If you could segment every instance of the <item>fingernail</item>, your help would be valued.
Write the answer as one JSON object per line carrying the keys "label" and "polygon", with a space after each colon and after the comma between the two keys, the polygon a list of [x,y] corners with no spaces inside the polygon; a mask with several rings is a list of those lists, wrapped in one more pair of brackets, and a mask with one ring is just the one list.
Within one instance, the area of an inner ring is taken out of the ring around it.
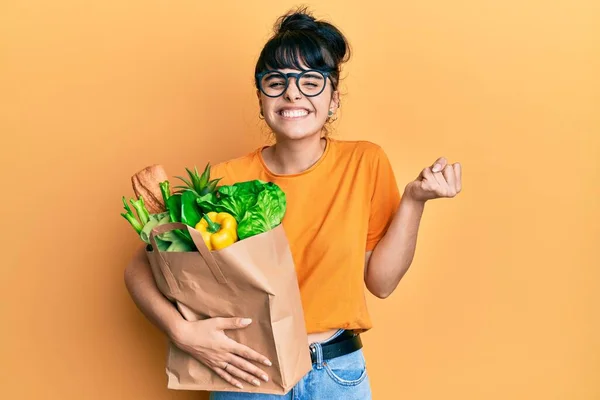
{"label": "fingernail", "polygon": [[241,320],[241,324],[244,325],[249,325],[252,321],[253,320],[249,318],[245,318]]}
{"label": "fingernail", "polygon": [[272,364],[269,360],[265,360],[263,361],[265,365],[270,366],[272,366]]}
{"label": "fingernail", "polygon": [[433,168],[433,172],[439,172],[440,168],[441,170],[441,165],[439,164],[435,164]]}
{"label": "fingernail", "polygon": [[238,389],[243,389],[243,385],[240,383],[236,384],[236,387],[240,388]]}
{"label": "fingernail", "polygon": [[262,378],[265,382],[268,382],[269,379],[267,375],[263,375]]}

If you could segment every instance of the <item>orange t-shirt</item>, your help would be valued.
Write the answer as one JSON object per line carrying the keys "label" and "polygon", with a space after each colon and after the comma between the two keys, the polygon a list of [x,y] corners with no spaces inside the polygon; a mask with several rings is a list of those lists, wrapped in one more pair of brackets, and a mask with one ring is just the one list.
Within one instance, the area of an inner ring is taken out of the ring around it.
{"label": "orange t-shirt", "polygon": [[385,233],[399,205],[400,195],[391,165],[383,150],[378,145],[365,141],[342,141],[328,138],[324,153],[316,164],[307,170],[297,174],[283,175],[272,173],[265,164],[260,148],[245,156],[213,166],[211,170],[211,178],[223,177],[219,184],[228,184],[255,179],[276,183],[285,193],[287,202],[286,212],[282,223],[289,242],[296,269],[308,334],[339,328],[365,330],[372,327],[365,300],[364,271],[365,252],[372,250]]}

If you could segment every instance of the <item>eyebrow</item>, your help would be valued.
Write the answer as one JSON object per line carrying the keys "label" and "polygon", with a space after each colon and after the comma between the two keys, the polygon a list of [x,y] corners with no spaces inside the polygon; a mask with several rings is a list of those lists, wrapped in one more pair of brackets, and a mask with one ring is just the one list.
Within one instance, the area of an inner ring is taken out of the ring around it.
{"label": "eyebrow", "polygon": [[269,74],[264,78],[262,78],[266,81],[269,81],[273,79],[280,78],[281,78],[281,76],[276,74],[275,74],[271,73],[273,74]]}
{"label": "eyebrow", "polygon": [[[317,73],[311,72],[304,74],[303,76],[315,79],[323,80],[323,76]],[[266,75],[263,79],[268,82],[269,81],[276,78],[280,78],[280,75],[273,73],[271,73]],[[287,74],[280,71],[276,71],[284,75],[287,77]],[[297,75],[301,73],[294,73],[295,74]]]}
{"label": "eyebrow", "polygon": [[307,72],[304,76],[312,78],[321,79],[322,81],[323,77],[323,76],[319,74],[310,72],[308,74]]}

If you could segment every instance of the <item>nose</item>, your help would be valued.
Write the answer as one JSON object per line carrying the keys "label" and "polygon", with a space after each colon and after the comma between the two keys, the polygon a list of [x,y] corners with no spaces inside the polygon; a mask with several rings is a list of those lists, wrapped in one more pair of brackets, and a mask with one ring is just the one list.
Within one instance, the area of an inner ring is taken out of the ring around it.
{"label": "nose", "polygon": [[302,98],[302,95],[298,87],[296,77],[289,77],[288,80],[288,86],[285,92],[284,93],[284,98],[289,101],[298,100]]}

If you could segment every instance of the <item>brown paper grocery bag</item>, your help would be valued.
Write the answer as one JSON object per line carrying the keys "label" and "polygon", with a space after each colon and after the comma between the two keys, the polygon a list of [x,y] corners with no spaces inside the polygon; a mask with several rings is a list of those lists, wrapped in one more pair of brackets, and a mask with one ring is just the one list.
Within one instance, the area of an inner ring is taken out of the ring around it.
{"label": "brown paper grocery bag", "polygon": [[[267,232],[244,239],[219,251],[209,251],[198,231],[182,223],[170,223],[155,227],[150,236],[153,249],[147,253],[158,288],[168,298],[174,302],[185,319],[196,320],[214,317],[247,317],[253,320],[250,326],[237,330],[225,331],[228,336],[266,356],[274,364],[270,367],[254,363],[269,374],[269,382],[261,382],[260,388],[247,383],[242,391],[226,382],[210,369],[171,343],[169,347],[166,370],[168,378],[168,388],[187,390],[232,391],[278,394],[285,394],[312,368],[308,346],[308,342],[296,273],[288,242],[282,224]],[[188,230],[197,248],[198,252],[161,252],[156,250],[155,236],[176,229]]]}

